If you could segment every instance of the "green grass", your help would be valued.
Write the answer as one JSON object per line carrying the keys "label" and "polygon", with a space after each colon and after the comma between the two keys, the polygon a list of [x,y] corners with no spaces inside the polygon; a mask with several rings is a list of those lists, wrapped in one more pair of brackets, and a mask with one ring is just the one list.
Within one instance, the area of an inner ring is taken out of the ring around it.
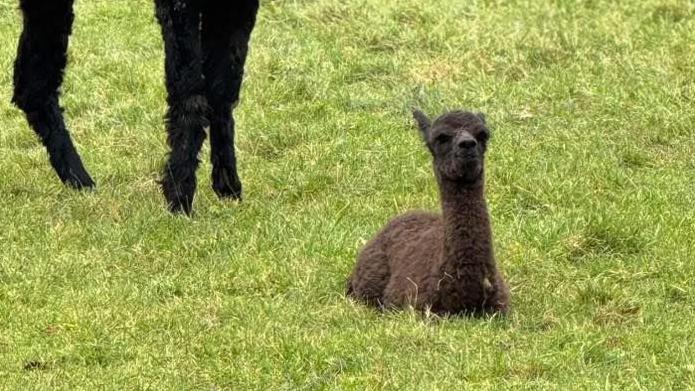
{"label": "green grass", "polygon": [[[218,202],[210,188],[209,147],[203,150],[195,218],[171,217],[155,184],[166,150],[162,119],[165,109],[161,40],[150,0],[77,1],[77,18],[63,100],[74,138],[99,188],[87,195],[62,188],[20,112],[10,105],[11,68],[21,21],[14,0],[0,0],[0,303],[0,389],[202,389],[518,389],[695,389],[695,51],[695,3],[681,0],[604,1],[316,0],[265,0],[255,31],[238,118],[238,149],[246,199],[241,204]],[[344,298],[343,287],[358,250],[390,216],[415,208],[439,208],[428,156],[415,131],[407,109],[415,103],[432,114],[458,106],[486,112],[495,131],[488,159],[488,197],[494,224],[496,253],[513,291],[513,314],[503,319],[432,318],[411,312],[380,314]]]}

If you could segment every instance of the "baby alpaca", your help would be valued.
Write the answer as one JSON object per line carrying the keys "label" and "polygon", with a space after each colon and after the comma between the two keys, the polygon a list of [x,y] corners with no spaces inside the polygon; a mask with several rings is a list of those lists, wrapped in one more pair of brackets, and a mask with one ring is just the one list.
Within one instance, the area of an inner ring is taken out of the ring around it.
{"label": "baby alpaca", "polygon": [[458,314],[505,313],[509,307],[509,289],[496,266],[493,252],[490,222],[484,195],[484,160],[489,134],[483,115],[460,111],[447,112],[432,123],[420,110],[414,110],[413,114],[427,146],[432,154],[435,174],[440,189],[442,215],[422,212],[413,212],[393,218],[362,250],[356,266],[348,282],[347,294],[360,301],[383,308],[412,306],[420,310],[428,309],[435,314]]}

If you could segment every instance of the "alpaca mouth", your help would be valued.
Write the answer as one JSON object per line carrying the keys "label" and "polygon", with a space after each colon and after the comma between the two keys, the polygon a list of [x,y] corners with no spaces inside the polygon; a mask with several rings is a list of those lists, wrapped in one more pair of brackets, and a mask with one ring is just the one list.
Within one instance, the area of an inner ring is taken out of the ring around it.
{"label": "alpaca mouth", "polygon": [[482,172],[482,166],[478,158],[470,158],[464,159],[461,163],[461,179],[465,182],[473,182],[477,180],[481,176]]}
{"label": "alpaca mouth", "polygon": [[471,151],[466,151],[458,152],[456,155],[458,158],[468,160],[477,160],[479,156],[478,152],[474,150],[469,150]]}
{"label": "alpaca mouth", "polygon": [[459,165],[460,169],[466,173],[478,173],[481,168],[480,160],[476,157],[469,157],[467,158],[461,159]]}
{"label": "alpaca mouth", "polygon": [[451,167],[447,175],[451,180],[465,184],[475,182],[482,176],[482,166],[478,159],[463,159],[458,161],[456,165]]}
{"label": "alpaca mouth", "polygon": [[482,173],[482,169],[475,169],[477,170],[473,170],[467,171],[465,172],[461,179],[465,183],[470,183],[478,181],[480,178]]}

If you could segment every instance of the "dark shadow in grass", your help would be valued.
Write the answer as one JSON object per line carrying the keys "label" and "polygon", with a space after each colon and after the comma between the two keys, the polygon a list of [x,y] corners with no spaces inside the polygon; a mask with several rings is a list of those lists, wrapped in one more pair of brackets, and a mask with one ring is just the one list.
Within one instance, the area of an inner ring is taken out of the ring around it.
{"label": "dark shadow in grass", "polygon": [[23,366],[23,369],[27,371],[40,370],[47,370],[51,369],[52,365],[52,364],[44,361],[38,360],[30,360],[26,362],[25,362]]}
{"label": "dark shadow in grass", "polygon": [[688,3],[684,2],[678,4],[666,4],[655,7],[651,14],[651,22],[674,23],[678,23],[692,18],[694,14],[689,9]]}
{"label": "dark shadow in grass", "polygon": [[93,366],[102,367],[106,367],[110,365],[120,357],[115,357],[113,353],[108,350],[110,349],[98,345],[93,346],[87,346],[79,350],[80,356],[80,360],[84,366],[92,367]]}
{"label": "dark shadow in grass", "polygon": [[620,159],[621,165],[627,168],[635,169],[644,168],[649,168],[654,166],[652,159],[645,153],[641,151],[635,150],[630,150],[622,152]]}
{"label": "dark shadow in grass", "polygon": [[581,358],[585,364],[593,366],[600,366],[614,364],[619,361],[622,355],[620,351],[609,349],[602,343],[597,343],[581,349]]}
{"label": "dark shadow in grass", "polygon": [[611,301],[597,308],[593,319],[593,323],[600,326],[606,326],[617,325],[624,326],[640,319],[642,311],[641,306],[638,302],[627,300],[621,300],[617,301]]}
{"label": "dark shadow in grass", "polygon": [[573,235],[568,238],[565,245],[568,258],[573,261],[581,261],[591,257],[602,256],[633,256],[641,253],[647,248],[647,242],[643,237],[643,230],[637,226],[630,226],[626,224],[619,227],[615,225],[604,224],[596,225],[587,226],[580,235]]}
{"label": "dark shadow in grass", "polygon": [[628,294],[620,289],[620,285],[603,281],[589,280],[577,287],[577,302],[593,313],[592,322],[598,326],[619,326],[624,327],[639,322],[642,318],[642,304],[633,297],[628,296]]}
{"label": "dark shadow in grass", "polygon": [[134,360],[133,354],[127,353],[125,347],[116,345],[113,341],[108,338],[102,336],[99,341],[87,343],[77,346],[73,354],[60,357],[49,364],[52,367],[68,368],[76,366],[83,367],[94,367],[105,368]]}
{"label": "dark shadow in grass", "polygon": [[163,303],[172,300],[183,298],[185,295],[183,288],[177,283],[160,283],[154,288],[154,292],[158,300]]}
{"label": "dark shadow in grass", "polygon": [[667,292],[667,297],[671,303],[687,303],[689,300],[689,294],[688,290],[676,285],[672,285]]}
{"label": "dark shadow in grass", "polygon": [[594,306],[595,305],[605,305],[614,299],[615,292],[613,290],[592,281],[589,281],[587,285],[578,288],[578,301],[583,304]]}

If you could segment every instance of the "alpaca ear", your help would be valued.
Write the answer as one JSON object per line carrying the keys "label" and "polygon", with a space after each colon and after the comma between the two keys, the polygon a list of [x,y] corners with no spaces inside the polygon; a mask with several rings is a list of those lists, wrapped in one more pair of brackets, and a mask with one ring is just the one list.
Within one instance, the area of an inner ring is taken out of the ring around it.
{"label": "alpaca ear", "polygon": [[413,116],[417,123],[419,129],[424,139],[425,138],[431,126],[431,120],[420,110],[416,108],[412,108],[412,112]]}
{"label": "alpaca ear", "polygon": [[484,113],[480,112],[479,111],[476,115],[481,121],[486,130],[488,139],[491,138],[492,134],[491,130],[490,130],[486,121],[486,116]]}

